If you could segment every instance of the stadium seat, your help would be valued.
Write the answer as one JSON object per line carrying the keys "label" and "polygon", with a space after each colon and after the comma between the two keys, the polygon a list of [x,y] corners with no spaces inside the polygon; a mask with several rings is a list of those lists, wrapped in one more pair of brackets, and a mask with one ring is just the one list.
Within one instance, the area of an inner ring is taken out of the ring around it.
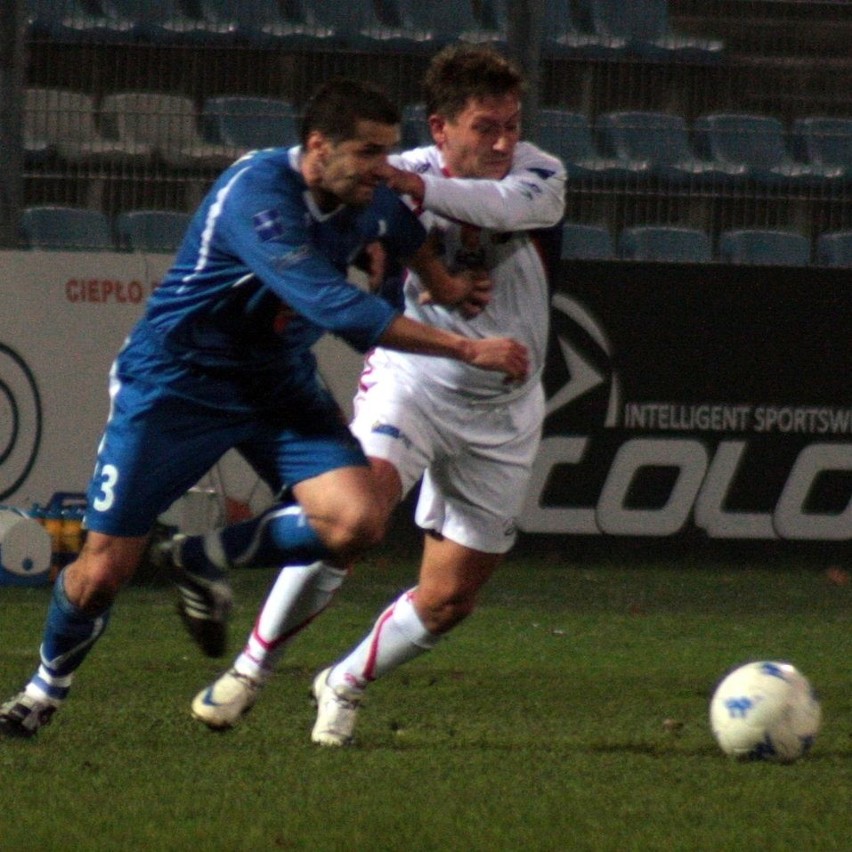
{"label": "stadium seat", "polygon": [[840,177],[841,169],[806,164],[796,163],[787,151],[782,123],[775,117],[755,114],[716,113],[698,117],[694,123],[695,146],[699,155],[721,163],[734,174],[738,171],[741,175],[764,183],[803,183],[810,184]]}
{"label": "stadium seat", "polygon": [[542,50],[545,56],[553,58],[571,58],[604,59],[617,58],[626,52],[627,44],[626,39],[610,36],[602,36],[584,29],[578,24],[573,8],[571,0],[548,0],[544,5],[544,17]]}
{"label": "stadium seat", "polygon": [[412,40],[402,27],[402,23],[393,5],[396,0],[381,0],[380,5],[384,15],[384,21],[379,17],[372,0],[351,0],[345,3],[326,0],[304,0],[309,21],[316,27],[332,34],[333,39],[349,49],[370,52],[408,50],[413,46]]}
{"label": "stadium seat", "polygon": [[668,180],[681,181],[702,178],[721,179],[739,173],[739,169],[731,169],[724,164],[698,158],[691,147],[687,126],[683,117],[667,113],[647,111],[615,111],[598,116],[596,127],[599,144],[604,154],[628,162],[647,162],[655,174]]}
{"label": "stadium seat", "polygon": [[129,25],[134,36],[155,42],[178,42],[182,41],[206,44],[223,40],[228,41],[233,37],[233,32],[219,26],[209,24],[200,17],[195,17],[188,14],[179,0],[99,0],[105,16],[117,27],[125,28]]}
{"label": "stadium seat", "polygon": [[192,214],[177,211],[159,210],[134,210],[119,214],[116,219],[116,225],[120,247],[127,250],[174,253],[181,244]]}
{"label": "stadium seat", "polygon": [[810,261],[810,243],[802,234],[787,231],[751,229],[725,231],[720,235],[718,253],[721,262],[740,264],[802,266],[808,265]]}
{"label": "stadium seat", "polygon": [[228,96],[210,98],[205,101],[202,120],[208,138],[232,147],[246,150],[270,147],[282,147],[298,144],[299,132],[296,109],[290,101],[270,98]]}
{"label": "stadium seat", "polygon": [[401,138],[400,147],[404,150],[415,147],[431,145],[433,141],[428,123],[424,104],[420,103],[405,104],[402,109]]}
{"label": "stadium seat", "polygon": [[615,255],[613,242],[609,229],[605,227],[572,222],[565,222],[562,227],[561,259],[604,260],[614,259]]}
{"label": "stadium seat", "polygon": [[105,14],[94,14],[86,0],[27,0],[26,6],[29,35],[61,41],[106,41],[127,38],[133,30],[133,24],[128,21],[111,20]]}
{"label": "stadium seat", "polygon": [[33,249],[64,250],[115,250],[109,222],[105,214],[99,211],[75,207],[46,205],[28,207],[23,210],[20,222],[22,236],[29,247]]}
{"label": "stadium seat", "polygon": [[490,27],[476,17],[472,0],[452,0],[439,4],[425,3],[421,0],[382,0],[387,8],[394,8],[402,29],[413,45],[433,50],[454,41],[500,46],[505,44],[505,33],[494,27]]}
{"label": "stadium seat", "polygon": [[223,31],[230,32],[238,39],[252,43],[271,44],[281,47],[307,47],[315,43],[319,34],[306,21],[303,5],[297,0],[286,4],[286,9],[292,14],[287,18],[275,0],[242,0],[238,3],[233,3],[228,0],[198,0],[202,16],[207,23]]}
{"label": "stadium seat", "polygon": [[712,261],[712,247],[709,235],[703,231],[691,228],[661,225],[647,225],[623,228],[619,240],[619,258],[630,260],[660,262],[708,263]]}
{"label": "stadium seat", "polygon": [[347,3],[337,3],[326,0],[288,0],[279,4],[278,0],[242,0],[238,4],[226,0],[198,0],[202,15],[205,20],[235,33],[238,38],[253,43],[292,49],[313,49],[320,47],[378,50],[384,48],[384,38],[387,34],[377,16],[371,0],[353,0]]}
{"label": "stadium seat", "polygon": [[61,41],[112,41],[128,37],[134,27],[129,21],[119,22],[110,20],[103,14],[94,14],[86,0],[65,0],[59,3],[54,0],[27,0],[27,26],[31,35],[44,37]]}
{"label": "stadium seat", "polygon": [[69,162],[111,162],[132,165],[146,162],[151,158],[153,151],[152,145],[136,142],[122,142],[104,137],[97,128],[94,97],[85,93],[62,89],[31,87],[24,91],[24,135],[26,152],[50,150]]}
{"label": "stadium seat", "polygon": [[799,159],[809,164],[828,169],[840,169],[844,178],[852,178],[852,118],[843,118],[812,116],[795,120],[792,127],[794,150]]}
{"label": "stadium seat", "polygon": [[538,141],[541,147],[560,157],[565,164],[569,177],[581,178],[595,176],[610,179],[622,179],[650,175],[650,163],[646,161],[630,161],[604,156],[597,149],[589,122],[584,114],[557,109],[541,109],[538,114]]}
{"label": "stadium seat", "polygon": [[670,25],[667,0],[576,0],[575,7],[581,21],[586,22],[587,28],[601,37],[625,40],[629,49],[649,61],[674,60],[705,63],[719,61],[723,54],[724,43],[718,40],[692,37],[673,32]]}
{"label": "stadium seat", "polygon": [[840,231],[822,234],[817,238],[815,262],[820,265],[836,267],[852,268],[852,231]]}
{"label": "stadium seat", "polygon": [[193,101],[185,96],[146,92],[124,92],[105,96],[101,105],[102,121],[114,137],[125,143],[138,143],[151,145],[167,164],[175,168],[189,168],[193,167],[224,168],[241,152],[232,146],[208,142],[200,135]]}

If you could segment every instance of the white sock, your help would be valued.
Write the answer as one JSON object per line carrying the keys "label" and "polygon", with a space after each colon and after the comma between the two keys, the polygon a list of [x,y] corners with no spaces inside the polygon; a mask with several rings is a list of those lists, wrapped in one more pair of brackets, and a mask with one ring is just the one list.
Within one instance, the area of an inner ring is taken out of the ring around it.
{"label": "white sock", "polygon": [[362,690],[371,682],[431,649],[437,644],[441,637],[427,631],[413,605],[413,589],[406,592],[381,615],[368,636],[343,659],[334,666],[328,678],[329,685],[333,687],[345,686],[349,689]]}
{"label": "white sock", "polygon": [[282,568],[263,605],[246,645],[234,664],[235,670],[254,679],[262,681],[268,678],[289,641],[326,608],[343,581],[347,572],[320,561],[308,565],[298,566],[290,565]]}

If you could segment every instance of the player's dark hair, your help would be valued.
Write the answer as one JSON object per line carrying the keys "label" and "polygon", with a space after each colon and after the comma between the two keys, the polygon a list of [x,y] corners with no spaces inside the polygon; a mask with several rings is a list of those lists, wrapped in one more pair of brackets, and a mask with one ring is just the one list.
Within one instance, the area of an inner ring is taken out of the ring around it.
{"label": "player's dark hair", "polygon": [[314,93],[305,110],[301,130],[301,143],[306,146],[310,132],[319,131],[336,143],[354,138],[357,123],[363,119],[386,125],[398,125],[401,120],[399,109],[381,89],[361,81],[344,78],[337,78],[327,82]]}
{"label": "player's dark hair", "polygon": [[464,44],[455,44],[444,49],[434,56],[424,77],[423,88],[427,115],[439,114],[449,119],[453,119],[464,110],[470,98],[480,99],[491,96],[501,96],[512,93],[521,95],[524,89],[524,79],[517,67],[494,48]]}

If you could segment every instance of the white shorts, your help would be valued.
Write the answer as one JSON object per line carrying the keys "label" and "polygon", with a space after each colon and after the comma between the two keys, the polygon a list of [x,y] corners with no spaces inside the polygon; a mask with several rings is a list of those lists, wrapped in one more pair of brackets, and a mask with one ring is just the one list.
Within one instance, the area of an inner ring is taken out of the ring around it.
{"label": "white shorts", "polygon": [[414,386],[409,377],[387,364],[377,365],[374,358],[362,377],[360,390],[355,399],[352,431],[360,441],[366,454],[392,463],[400,475],[404,495],[423,476],[415,519],[420,528],[433,530],[462,545],[485,553],[506,553],[516,539],[516,520],[523,506],[535,456],[538,449],[544,410],[544,393],[539,383],[532,386],[529,392],[502,404],[471,403],[425,392],[423,386]]}

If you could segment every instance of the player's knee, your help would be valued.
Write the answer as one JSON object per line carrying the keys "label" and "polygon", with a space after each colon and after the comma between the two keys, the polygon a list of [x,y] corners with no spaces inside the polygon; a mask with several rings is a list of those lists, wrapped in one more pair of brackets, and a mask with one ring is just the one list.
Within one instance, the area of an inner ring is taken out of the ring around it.
{"label": "player's knee", "polygon": [[386,524],[386,516],[378,505],[369,504],[350,506],[339,514],[328,535],[327,545],[333,550],[350,558],[376,546],[384,536]]}
{"label": "player's knee", "polygon": [[84,611],[98,612],[110,606],[120,590],[131,579],[136,567],[136,562],[108,547],[93,547],[85,546],[78,560],[66,569],[64,581],[67,595],[74,604]]}

